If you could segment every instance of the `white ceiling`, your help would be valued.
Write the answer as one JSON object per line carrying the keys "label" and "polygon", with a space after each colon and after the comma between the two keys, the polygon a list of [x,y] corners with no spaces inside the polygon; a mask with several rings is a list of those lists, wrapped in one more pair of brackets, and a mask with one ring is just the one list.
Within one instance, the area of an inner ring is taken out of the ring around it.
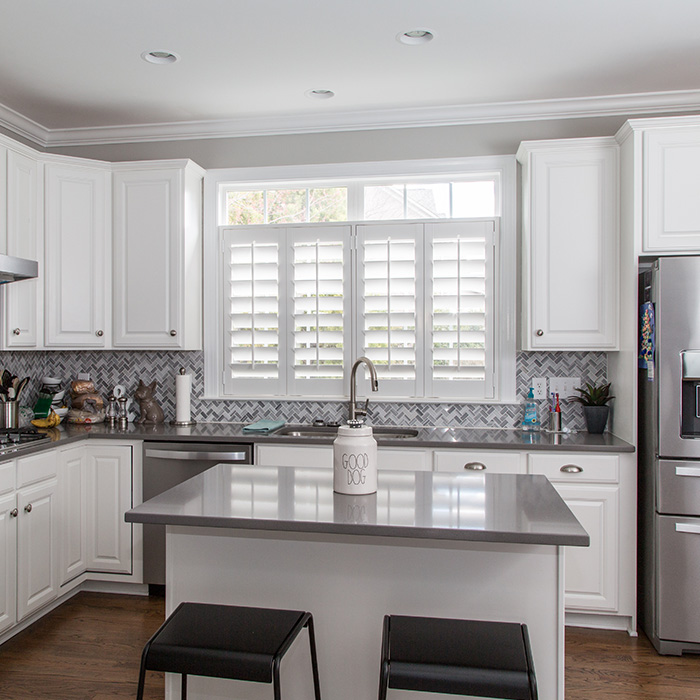
{"label": "white ceiling", "polygon": [[[0,124],[44,145],[205,136],[375,128],[397,125],[441,124],[700,109],[700,1],[687,0],[367,0],[0,0]],[[431,29],[436,39],[424,46],[407,46],[395,41],[397,33],[418,28]],[[151,65],[140,58],[142,51],[169,50],[182,58],[173,65]],[[303,95],[309,89],[331,89],[337,94],[330,100],[311,100]]]}

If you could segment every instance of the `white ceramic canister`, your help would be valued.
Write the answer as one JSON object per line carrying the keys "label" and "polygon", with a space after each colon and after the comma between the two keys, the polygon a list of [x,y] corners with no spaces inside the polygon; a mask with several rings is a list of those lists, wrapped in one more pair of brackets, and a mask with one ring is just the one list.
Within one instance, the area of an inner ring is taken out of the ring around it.
{"label": "white ceramic canister", "polygon": [[358,421],[348,421],[348,425],[339,427],[337,436],[333,444],[334,458],[334,491],[341,494],[358,495],[375,493],[377,489],[377,444],[371,427],[363,425]]}

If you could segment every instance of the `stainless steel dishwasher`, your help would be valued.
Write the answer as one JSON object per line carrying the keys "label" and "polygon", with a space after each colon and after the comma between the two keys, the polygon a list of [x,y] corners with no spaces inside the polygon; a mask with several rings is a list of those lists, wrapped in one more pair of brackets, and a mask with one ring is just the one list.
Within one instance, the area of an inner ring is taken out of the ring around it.
{"label": "stainless steel dishwasher", "polygon": [[[143,449],[143,501],[148,500],[179,484],[219,463],[242,464],[252,464],[252,446],[247,444],[210,443],[194,442],[145,442]],[[165,582],[165,525],[143,525],[143,566],[144,582],[152,586],[163,586]]]}

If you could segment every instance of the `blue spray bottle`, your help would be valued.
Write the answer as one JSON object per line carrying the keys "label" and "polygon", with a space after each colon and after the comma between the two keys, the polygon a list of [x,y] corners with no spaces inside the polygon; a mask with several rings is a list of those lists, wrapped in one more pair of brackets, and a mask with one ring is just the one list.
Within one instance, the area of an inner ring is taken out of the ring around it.
{"label": "blue spray bottle", "polygon": [[540,422],[538,416],[537,405],[534,398],[534,389],[530,386],[525,404],[524,415],[522,423],[522,430],[531,432],[532,431],[540,431]]}

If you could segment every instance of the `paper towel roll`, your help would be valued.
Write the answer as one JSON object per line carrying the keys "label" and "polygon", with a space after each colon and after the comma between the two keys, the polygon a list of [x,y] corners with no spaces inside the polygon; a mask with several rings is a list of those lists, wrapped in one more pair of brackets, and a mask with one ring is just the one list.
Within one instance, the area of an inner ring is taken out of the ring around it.
{"label": "paper towel roll", "polygon": [[188,423],[191,419],[191,398],[192,374],[178,374],[176,377],[176,415],[175,420],[179,423]]}

